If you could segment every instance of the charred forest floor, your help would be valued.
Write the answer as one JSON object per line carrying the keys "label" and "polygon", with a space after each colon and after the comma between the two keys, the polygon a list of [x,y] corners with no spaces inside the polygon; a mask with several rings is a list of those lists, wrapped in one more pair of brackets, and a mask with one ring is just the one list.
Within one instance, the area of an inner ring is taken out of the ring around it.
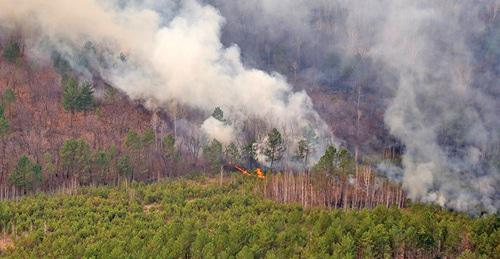
{"label": "charred forest floor", "polygon": [[220,178],[202,177],[171,179],[152,184],[136,183],[124,183],[115,187],[80,188],[73,195],[61,194],[38,194],[0,203],[0,217],[1,237],[0,256],[14,258],[58,258],[62,257],[81,258],[309,258],[494,258],[500,254],[500,218],[496,215],[472,217],[463,213],[453,212],[434,206],[410,204],[404,209],[380,205],[370,209],[329,209],[319,206],[305,207],[298,202],[283,203],[267,199],[262,190],[269,184],[256,178],[233,175],[220,182]]}

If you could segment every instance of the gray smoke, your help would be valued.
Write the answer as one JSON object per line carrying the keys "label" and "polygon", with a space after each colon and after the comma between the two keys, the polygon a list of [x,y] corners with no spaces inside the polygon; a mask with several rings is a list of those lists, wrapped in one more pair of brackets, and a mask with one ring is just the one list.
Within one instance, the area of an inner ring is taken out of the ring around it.
{"label": "gray smoke", "polygon": [[394,97],[385,115],[385,121],[394,135],[403,141],[406,147],[403,163],[405,171],[403,183],[409,193],[410,198],[431,202],[461,210],[497,212],[500,207],[499,193],[500,181],[498,165],[493,165],[495,152],[498,152],[500,123],[498,95],[490,92],[499,86],[478,85],[473,82],[475,62],[468,35],[477,35],[485,29],[484,22],[479,19],[480,11],[484,6],[476,2],[466,1],[461,2],[451,1],[436,2],[426,1],[398,1],[397,4],[388,5],[383,25],[371,54],[375,58],[382,61],[397,73],[398,82]]}
{"label": "gray smoke", "polygon": [[[369,57],[379,61],[392,72],[386,76],[396,78],[395,84],[386,87],[394,87],[394,95],[385,115],[385,122],[391,133],[401,140],[406,149],[403,159],[404,174],[402,180],[410,198],[466,211],[483,211],[496,212],[500,208],[499,197],[500,178],[497,165],[494,164],[494,152],[498,152],[499,140],[499,118],[498,93],[493,92],[498,85],[477,84],[473,81],[475,60],[472,47],[468,39],[472,35],[479,35],[486,27],[479,14],[485,6],[476,2],[434,1],[379,1],[367,10],[371,14],[360,13],[364,19],[359,19],[358,14],[353,17],[355,28],[363,28],[358,34],[372,35],[367,53]],[[351,2],[351,9],[361,9],[362,5]]]}
{"label": "gray smoke", "polygon": [[[288,129],[289,139],[300,138],[312,127],[320,137],[329,136],[329,130],[313,108],[311,100],[304,91],[294,91],[285,78],[272,70],[288,74],[296,74],[335,86],[345,73],[340,71],[354,58],[362,59],[381,82],[376,85],[391,93],[386,99],[388,104],[384,119],[388,130],[404,144],[403,171],[390,170],[393,177],[402,181],[411,198],[418,201],[432,202],[451,208],[473,212],[497,212],[500,208],[500,178],[498,157],[500,152],[500,88],[498,84],[500,71],[500,18],[499,3],[495,0],[466,1],[392,0],[205,0],[203,5],[196,1],[146,1],[38,0],[22,1],[0,0],[0,20],[3,27],[23,29],[33,50],[32,56],[42,57],[55,48],[72,62],[72,66],[85,72],[90,67],[135,99],[146,100],[151,107],[163,107],[173,99],[208,112],[221,105],[231,124],[225,124],[210,118],[200,126],[208,135],[227,142],[237,138],[243,127],[242,118],[256,117],[279,128]],[[79,60],[82,49],[98,52],[95,58],[86,59],[85,66]],[[125,53],[126,62],[121,61],[118,53]]]}
{"label": "gray smoke", "polygon": [[[341,74],[337,69],[329,70],[329,58],[339,57],[341,63],[346,63],[355,56],[365,60],[371,60],[378,68],[377,76],[383,80],[383,87],[392,92],[384,120],[390,132],[404,144],[403,170],[384,164],[379,165],[391,178],[402,181],[411,198],[418,201],[431,202],[459,210],[474,212],[484,211],[497,212],[500,208],[500,177],[498,160],[500,147],[500,87],[499,83],[500,66],[498,60],[500,56],[500,3],[494,0],[476,1],[398,1],[392,0],[374,1],[324,1],[320,0],[296,1],[237,0],[233,1],[211,0],[228,20],[224,30],[225,41],[236,41],[242,48],[247,62],[266,68],[266,63],[273,63],[266,55],[266,48],[253,47],[270,45],[276,48],[284,48],[292,63],[296,60],[302,67],[298,73],[311,73],[316,76],[316,80],[326,80],[335,85]],[[485,68],[483,62],[496,58]]]}
{"label": "gray smoke", "polygon": [[[2,0],[0,4],[0,20],[5,30],[17,30],[23,32],[30,56],[39,59],[49,59],[50,53],[56,51],[69,61],[72,67],[89,77],[96,73],[134,99],[144,100],[149,108],[163,108],[173,101],[210,113],[215,107],[220,106],[231,124],[222,124],[214,121],[209,115],[201,127],[209,138],[217,138],[227,144],[242,134],[242,121],[249,117],[259,118],[269,123],[267,127],[294,128],[293,135],[287,136],[298,141],[304,133],[313,129],[317,135],[328,139],[333,138],[327,126],[313,108],[312,101],[304,91],[294,91],[283,76],[277,73],[271,73],[245,66],[240,59],[240,51],[237,45],[225,46],[220,41],[221,27],[225,20],[216,9],[193,0],[183,1],[144,2],[128,1],[58,0],[47,2],[42,0],[16,1]],[[324,149],[326,141],[318,144],[312,157],[318,157]],[[155,9],[171,8],[161,12]]]}

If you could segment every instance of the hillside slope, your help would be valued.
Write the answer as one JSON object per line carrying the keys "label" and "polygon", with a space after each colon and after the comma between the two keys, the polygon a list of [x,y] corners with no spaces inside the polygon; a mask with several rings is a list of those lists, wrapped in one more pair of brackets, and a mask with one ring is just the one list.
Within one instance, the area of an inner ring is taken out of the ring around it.
{"label": "hillside slope", "polygon": [[[111,94],[100,97],[95,108],[88,112],[68,112],[63,109],[61,78],[51,65],[30,64],[25,59],[19,58],[16,63],[7,62],[0,56],[0,94],[4,94],[8,90],[14,92],[15,100],[5,106],[5,113],[9,126],[8,133],[2,137],[0,150],[2,158],[0,162],[0,188],[4,193],[8,179],[8,175],[14,168],[18,160],[23,154],[27,155],[45,168],[47,162],[53,163],[56,167],[55,172],[60,171],[58,155],[59,150],[65,141],[69,139],[83,139],[94,149],[104,149],[116,144],[119,148],[128,131],[142,131],[151,125],[152,113],[146,110],[142,106],[131,101],[126,97],[102,83],[95,84],[96,92],[104,92],[108,89]],[[48,181],[60,182],[61,174],[56,175],[45,175]],[[46,162],[48,156],[50,160]]]}

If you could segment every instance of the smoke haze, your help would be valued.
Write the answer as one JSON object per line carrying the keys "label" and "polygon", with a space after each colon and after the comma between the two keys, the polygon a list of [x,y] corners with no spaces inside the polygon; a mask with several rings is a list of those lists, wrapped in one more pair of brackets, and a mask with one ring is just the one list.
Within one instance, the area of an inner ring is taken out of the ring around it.
{"label": "smoke haze", "polygon": [[[12,1],[2,1],[1,6],[3,11],[0,15],[3,23],[10,28],[21,27],[28,40],[29,49],[35,51],[30,55],[40,57],[47,56],[52,50],[56,50],[69,60],[72,67],[90,76],[94,69],[105,79],[128,94],[131,98],[145,100],[150,107],[161,107],[173,100],[209,112],[219,105],[226,113],[228,118],[236,122],[250,116],[264,119],[277,128],[296,128],[295,138],[299,139],[301,131],[311,128],[319,135],[327,138],[331,137],[327,126],[313,109],[311,100],[304,91],[294,92],[291,87],[281,75],[245,67],[240,60],[240,52],[237,46],[224,47],[220,41],[220,32],[224,19],[214,7],[201,4],[195,1],[185,1],[179,5],[179,9],[172,18],[160,17],[160,13],[136,3],[122,4],[82,0],[72,1],[59,0],[48,3],[44,1],[25,1],[17,4]],[[216,125],[210,117],[202,126],[210,138],[216,137],[227,144],[237,135],[233,132],[241,129],[228,128],[228,125]],[[81,49],[92,50],[87,53],[85,67],[78,63]],[[172,2],[165,2],[158,6],[177,5]],[[120,53],[125,53],[126,61],[120,60]],[[323,150],[318,149],[318,155]]]}
{"label": "smoke haze", "polygon": [[[391,170],[393,178],[401,179],[411,199],[435,203],[457,210],[498,212],[500,208],[500,175],[498,163],[500,141],[499,62],[493,62],[494,66],[483,68],[479,58],[489,54],[494,59],[500,57],[499,36],[493,36],[484,42],[475,42],[475,38],[486,35],[500,35],[499,4],[494,0],[469,1],[385,0],[380,1],[266,0],[149,1],[36,0],[24,1],[0,0],[0,20],[4,30],[21,28],[31,56],[48,60],[55,49],[68,60],[73,68],[90,77],[96,72],[114,86],[124,91],[133,99],[145,100],[150,108],[162,108],[173,100],[209,112],[219,105],[230,123],[224,123],[210,117],[199,127],[211,138],[216,138],[225,144],[236,141],[244,127],[242,121],[249,117],[258,117],[272,126],[287,130],[288,139],[300,139],[312,128],[323,144],[318,147],[314,156],[318,157],[332,138],[329,128],[314,109],[312,101],[304,90],[294,90],[285,77],[272,71],[285,61],[270,59],[269,48],[279,46],[295,66],[279,70],[284,73],[292,70],[304,77],[336,87],[343,74],[338,69],[356,57],[372,65],[370,73],[376,73],[381,83],[376,85],[391,94],[383,97],[387,104],[384,121],[390,133],[405,145],[402,175],[394,175],[400,170]],[[81,62],[82,49],[86,51],[86,62]]]}
{"label": "smoke haze", "polygon": [[[374,62],[379,68],[377,74],[384,82],[382,86],[392,92],[384,119],[388,130],[404,144],[403,171],[395,169],[385,170],[393,179],[401,179],[411,199],[435,203],[460,210],[475,212],[482,211],[497,212],[500,207],[500,175],[498,161],[500,138],[499,66],[498,61],[500,21],[497,14],[500,9],[498,1],[289,1],[223,1],[213,0],[220,7],[224,16],[231,17],[226,28],[228,37],[235,41],[252,32],[241,32],[242,21],[252,24],[249,29],[258,28],[254,33],[258,40],[267,40],[277,45],[288,44],[287,49],[302,48],[298,58],[305,68],[299,72],[310,73],[312,69],[318,80],[326,80],[335,85],[339,75],[327,69],[328,57],[337,55],[345,62],[354,56]],[[487,55],[497,59],[489,69],[481,68],[481,59]],[[263,63],[259,54],[251,54],[249,60],[257,64]],[[489,34],[485,43],[475,40]],[[266,35],[265,39],[258,38],[257,33]],[[245,52],[244,42],[238,42]],[[260,51],[248,46],[251,51]]]}

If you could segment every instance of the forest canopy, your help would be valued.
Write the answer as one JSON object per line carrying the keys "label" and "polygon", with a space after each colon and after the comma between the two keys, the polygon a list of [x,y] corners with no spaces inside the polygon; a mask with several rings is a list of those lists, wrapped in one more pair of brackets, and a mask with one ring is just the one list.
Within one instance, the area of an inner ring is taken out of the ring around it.
{"label": "forest canopy", "polygon": [[39,195],[23,198],[18,201],[0,201],[0,227],[3,233],[3,240],[12,240],[12,247],[0,251],[0,256],[14,257],[80,257],[117,258],[121,257],[204,258],[290,258],[296,257],[319,258],[380,258],[387,257],[434,258],[438,257],[493,258],[500,253],[500,217],[493,215],[472,218],[462,213],[452,212],[433,206],[413,205],[406,209],[378,207],[372,210],[329,210],[318,208],[305,209],[301,206],[280,204],[265,199],[254,191],[257,184],[253,178],[234,177],[221,187],[215,179],[199,177],[194,180],[180,179],[149,185],[138,183],[116,187],[83,188],[73,195]]}

